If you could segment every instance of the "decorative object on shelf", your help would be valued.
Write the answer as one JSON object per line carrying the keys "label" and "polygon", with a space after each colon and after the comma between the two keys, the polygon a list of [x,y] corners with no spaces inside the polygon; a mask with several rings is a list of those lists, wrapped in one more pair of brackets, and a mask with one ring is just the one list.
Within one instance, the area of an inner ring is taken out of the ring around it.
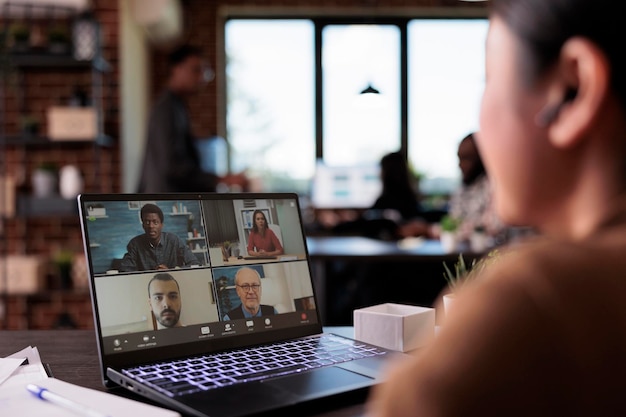
{"label": "decorative object on shelf", "polygon": [[89,218],[94,220],[97,218],[104,218],[108,217],[107,215],[106,208],[101,204],[92,204],[87,207],[87,214]]}
{"label": "decorative object on shelf", "polygon": [[97,117],[95,108],[91,107],[70,107],[54,106],[47,109],[47,114],[48,130],[47,134],[50,140],[61,140],[65,141],[74,140],[95,140],[97,133]]}
{"label": "decorative object on shelf", "polygon": [[57,269],[59,281],[58,282],[58,287],[62,289],[69,289],[73,287],[72,273],[71,275],[74,256],[74,252],[67,250],[60,250],[54,254],[52,259],[54,264]]}
{"label": "decorative object on shelf", "polygon": [[87,265],[87,261],[84,253],[76,253],[73,258],[71,274],[73,284],[73,288],[79,290],[89,290],[89,277]]}
{"label": "decorative object on shelf", "polygon": [[230,245],[230,252],[231,256],[235,257],[239,257],[240,256],[240,252],[239,243],[237,242],[232,242]]}
{"label": "decorative object on shelf", "polygon": [[62,197],[68,199],[72,199],[79,195],[83,190],[84,183],[80,171],[76,165],[65,165],[60,169],[59,176],[59,190]]}
{"label": "decorative object on shelf", "polygon": [[229,259],[230,255],[231,257],[231,252],[230,250],[231,246],[231,242],[227,240],[223,242],[222,247],[223,255],[225,260]]}
{"label": "decorative object on shelf", "polygon": [[57,181],[57,166],[52,163],[43,163],[32,173],[32,186],[34,195],[39,198],[43,198],[52,196],[56,193]]}
{"label": "decorative object on shelf", "polygon": [[9,254],[0,257],[0,270],[4,271],[7,280],[0,279],[0,294],[33,294],[37,293],[45,288],[46,272],[46,258],[40,255],[25,255]]}
{"label": "decorative object on shelf", "polygon": [[29,51],[30,47],[30,37],[31,33],[29,27],[25,23],[21,22],[15,22],[10,25],[9,29],[9,33],[12,51],[16,53],[24,53]]}
{"label": "decorative object on shelf", "polygon": [[16,185],[14,176],[6,175],[8,176],[0,176],[0,196],[3,196],[0,200],[0,217],[5,217],[10,218],[15,216],[16,204]]}
{"label": "decorative object on shelf", "polygon": [[442,217],[440,224],[441,229],[440,238],[441,243],[445,252],[454,252],[457,247],[457,241],[456,232],[459,225],[459,221],[451,216],[447,215]]}
{"label": "decorative object on shelf", "polygon": [[99,36],[100,36],[98,23],[91,12],[85,12],[77,17],[73,25],[72,32],[73,54],[75,59],[83,61],[94,59],[99,48]]}
{"label": "decorative object on shelf", "polygon": [[57,23],[48,28],[48,51],[53,54],[61,55],[65,55],[70,53],[71,46],[71,42],[69,30],[67,26],[63,23]]}
{"label": "decorative object on shelf", "polygon": [[27,137],[33,137],[39,135],[40,126],[40,122],[38,117],[34,115],[24,115],[20,117],[20,128],[23,135]]}

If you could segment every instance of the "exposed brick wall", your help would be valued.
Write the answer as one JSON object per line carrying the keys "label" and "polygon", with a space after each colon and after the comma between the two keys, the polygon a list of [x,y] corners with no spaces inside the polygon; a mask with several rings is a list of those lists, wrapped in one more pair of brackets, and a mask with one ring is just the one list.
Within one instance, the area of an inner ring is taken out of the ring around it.
{"label": "exposed brick wall", "polygon": [[[96,149],[89,143],[58,143],[24,147],[13,145],[0,148],[5,165],[3,171],[15,177],[18,182],[19,192],[30,193],[31,172],[42,162],[53,162],[60,167],[67,164],[76,164],[83,174],[86,192],[118,192],[121,188],[120,148],[116,142],[111,147]],[[66,103],[77,84],[91,95],[91,69],[37,68],[18,72],[19,77],[4,87],[4,132],[8,135],[19,134],[20,113],[27,112],[36,116],[42,123],[40,132],[46,132],[45,111],[51,105]],[[36,296],[10,296],[7,301],[5,327],[11,329],[48,329],[64,325],[64,315],[79,328],[94,328],[89,295],[85,290],[73,292],[55,290]],[[49,255],[60,249],[67,249],[82,253],[82,240],[77,216],[62,217],[24,218],[5,219],[3,228],[0,232],[0,253],[21,253]],[[95,17],[101,23],[103,56],[114,69],[103,76],[103,105],[105,125],[105,133],[115,139],[119,138],[119,104],[118,2],[111,0],[94,0]],[[6,23],[0,20],[0,28]]]}
{"label": "exposed brick wall", "polygon": [[[43,162],[52,162],[60,167],[67,164],[76,164],[83,174],[86,192],[115,192],[121,190],[121,170],[118,144],[96,150],[91,143],[57,143],[48,145],[28,146],[9,145],[2,149],[5,164],[4,171],[17,179],[19,192],[30,193],[31,172]],[[37,68],[21,71],[4,88],[4,130],[7,135],[18,135],[20,115],[25,112],[35,115],[42,123],[40,131],[46,132],[46,109],[51,106],[66,103],[71,96],[74,86],[79,86],[91,95],[91,72],[89,68]],[[48,217],[40,219],[7,219],[3,233],[3,251],[7,253],[24,252],[28,253],[45,254],[64,248],[80,251],[82,246],[78,219],[74,217],[63,218]],[[101,23],[103,54],[104,58],[111,64],[113,71],[103,76],[103,100],[105,123],[105,133],[115,139],[119,137],[119,103],[118,2],[108,0],[95,0],[94,5],[95,17]],[[0,20],[0,27],[5,23]]]}
{"label": "exposed brick wall", "polygon": [[28,296],[14,295],[8,297],[7,310],[6,329],[14,330],[25,329],[44,329],[67,328],[94,329],[92,310],[88,292],[68,292],[52,291],[46,294]]}

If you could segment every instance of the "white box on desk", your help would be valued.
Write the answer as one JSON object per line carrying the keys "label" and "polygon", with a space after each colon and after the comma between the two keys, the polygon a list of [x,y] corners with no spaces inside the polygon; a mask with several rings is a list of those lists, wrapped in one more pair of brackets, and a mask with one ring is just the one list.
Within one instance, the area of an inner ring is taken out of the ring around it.
{"label": "white box on desk", "polygon": [[397,351],[407,352],[424,346],[435,334],[435,309],[431,308],[391,303],[387,303],[354,310],[354,319],[355,339],[389,349]]}
{"label": "white box on desk", "polygon": [[4,280],[0,278],[0,293],[17,294],[29,294],[36,293],[44,288],[46,267],[46,262],[44,258],[40,256],[12,255],[8,255],[0,258],[0,271],[6,274],[6,288],[4,285]]}

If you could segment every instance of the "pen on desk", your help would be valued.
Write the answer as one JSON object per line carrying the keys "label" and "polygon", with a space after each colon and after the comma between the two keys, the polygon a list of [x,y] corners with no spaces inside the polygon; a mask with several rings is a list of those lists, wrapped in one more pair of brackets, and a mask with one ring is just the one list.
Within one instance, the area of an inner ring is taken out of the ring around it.
{"label": "pen on desk", "polygon": [[109,417],[108,415],[101,413],[86,406],[75,402],[50,391],[48,389],[32,384],[28,384],[26,389],[40,399],[47,401],[73,411],[86,417]]}

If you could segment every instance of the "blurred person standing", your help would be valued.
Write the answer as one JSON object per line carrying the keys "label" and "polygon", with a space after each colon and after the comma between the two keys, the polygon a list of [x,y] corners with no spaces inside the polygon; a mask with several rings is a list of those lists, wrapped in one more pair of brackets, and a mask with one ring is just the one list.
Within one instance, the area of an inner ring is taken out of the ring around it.
{"label": "blurred person standing", "polygon": [[215,192],[219,184],[236,185],[246,189],[247,181],[243,174],[220,176],[202,170],[200,157],[191,128],[191,123],[186,100],[192,95],[197,93],[206,82],[200,48],[186,43],[172,51],[168,56],[169,74],[165,89],[151,110],[149,119],[146,145],[138,192],[149,193],[174,192]]}

